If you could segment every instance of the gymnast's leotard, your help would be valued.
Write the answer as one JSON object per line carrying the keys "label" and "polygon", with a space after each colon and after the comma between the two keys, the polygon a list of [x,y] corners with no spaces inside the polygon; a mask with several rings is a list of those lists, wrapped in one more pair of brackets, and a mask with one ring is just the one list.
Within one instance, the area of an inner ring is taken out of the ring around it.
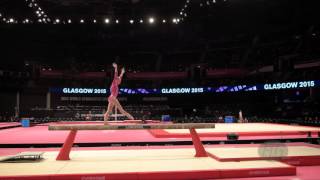
{"label": "gymnast's leotard", "polygon": [[120,83],[120,78],[118,77],[114,77],[113,81],[110,87],[110,91],[111,93],[108,99],[112,96],[115,97],[117,97],[119,92],[119,88],[118,86]]}

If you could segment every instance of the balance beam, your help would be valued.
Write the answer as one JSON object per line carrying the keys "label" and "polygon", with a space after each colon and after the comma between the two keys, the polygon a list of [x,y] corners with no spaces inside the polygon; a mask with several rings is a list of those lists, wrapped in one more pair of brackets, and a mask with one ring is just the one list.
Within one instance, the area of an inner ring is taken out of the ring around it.
{"label": "balance beam", "polygon": [[130,125],[52,125],[47,128],[51,131],[58,131],[69,130],[70,132],[61,149],[56,159],[57,160],[70,160],[69,155],[75,139],[78,130],[135,130],[158,129],[189,129],[192,139],[194,147],[196,151],[195,157],[206,157],[208,156],[198,135],[195,129],[214,128],[216,124],[210,123],[180,123],[176,124],[154,124],[148,125],[144,124]]}
{"label": "balance beam", "polygon": [[203,128],[214,128],[216,124],[208,123],[182,123],[180,124],[152,124],[148,125],[144,124],[128,125],[59,125],[49,126],[49,130],[55,131],[66,130],[132,130],[153,129],[187,129],[194,128],[198,129]]}

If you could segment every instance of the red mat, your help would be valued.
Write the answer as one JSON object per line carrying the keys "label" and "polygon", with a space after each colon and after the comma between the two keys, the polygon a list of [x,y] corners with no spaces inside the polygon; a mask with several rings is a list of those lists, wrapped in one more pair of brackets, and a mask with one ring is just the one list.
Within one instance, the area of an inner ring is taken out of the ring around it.
{"label": "red mat", "polygon": [[6,128],[20,126],[21,124],[22,123],[14,122],[0,122],[0,128]]}
{"label": "red mat", "polygon": [[[287,156],[279,158],[280,157],[261,157],[263,156],[257,157],[238,157],[234,158],[228,157],[219,157],[213,154],[209,153],[208,153],[210,157],[222,162],[239,161],[261,160],[275,160],[288,164],[295,166],[315,166],[320,165],[320,155],[308,156]],[[320,145],[309,144],[305,143],[283,143],[284,146],[307,146],[320,149]],[[260,144],[256,144],[248,145],[250,144],[236,145],[232,146],[221,146],[224,147],[240,148],[243,147],[258,147],[262,145]],[[217,146],[209,146],[212,147],[220,147],[216,145]]]}
{"label": "red mat", "polygon": [[[242,180],[290,180],[294,179],[309,180],[318,180],[318,176],[316,172],[320,171],[320,166],[310,166],[306,167],[300,166],[297,169],[297,174],[296,176],[266,177],[257,178],[252,175],[255,173],[259,173],[259,171],[253,172],[246,171],[238,172],[233,171],[231,176],[227,174],[230,172],[225,172],[217,177],[205,178],[206,179],[210,179],[223,178],[227,177],[230,178],[234,177],[232,174],[244,173],[246,178]],[[187,147],[192,148],[192,146],[149,146],[145,147],[137,146],[131,147],[89,147],[73,148],[75,151],[80,150],[104,150],[111,149],[109,150],[120,149],[118,150],[125,149],[145,149],[150,148],[155,149],[178,148],[185,148]],[[14,154],[25,151],[56,151],[60,148],[0,148],[0,155],[5,155]],[[222,145],[208,145],[205,147],[254,147],[261,146],[258,144],[226,144]],[[48,179],[52,179],[52,176],[33,176],[31,177],[24,177],[14,178],[15,179],[33,179],[37,180]],[[315,145],[303,143],[286,143],[286,146],[308,146],[313,147],[320,148],[320,145]],[[112,177],[116,177],[116,175],[105,174],[104,176],[97,175],[84,176],[88,178],[90,177],[99,178],[99,177],[107,179]],[[53,177],[58,179],[61,178],[69,179],[70,178],[81,179],[81,175],[71,175],[63,177],[59,176]],[[194,177],[189,174],[181,172],[179,172],[178,175],[183,175],[182,179],[188,177]],[[166,180],[166,176],[170,176],[169,180],[172,174],[168,173],[164,173],[163,176],[158,176]],[[196,177],[202,177],[202,176],[197,173],[195,173]],[[148,178],[155,179],[146,175],[142,175]],[[267,173],[267,171],[260,171],[260,173]],[[276,176],[275,170],[271,173]],[[125,179],[129,176],[121,176]],[[133,179],[138,179],[138,175]],[[14,179],[11,177],[7,177],[5,178]],[[247,176],[250,172],[251,176]],[[117,178],[122,179],[118,175]],[[0,179],[5,179],[2,176]],[[233,180],[238,180],[238,177]],[[207,173],[202,171],[201,173]],[[141,175],[139,178],[143,178]],[[194,178],[199,179],[201,178]],[[108,178],[105,177],[108,176]],[[179,177],[176,178],[179,179]],[[249,177],[253,178],[247,178]]]}
{"label": "red mat", "polygon": [[[35,126],[33,127],[25,128],[21,127],[9,129],[5,129],[0,131],[0,137],[7,137],[5,138],[0,138],[0,144],[46,144],[63,143],[68,135],[69,131],[48,131],[48,126]],[[152,136],[148,131],[144,130],[131,130],[113,131],[111,130],[105,131],[84,131],[78,132],[75,142],[78,143],[91,143],[114,142],[135,142],[156,141],[157,139]]]}
{"label": "red mat", "polygon": [[20,180],[80,180],[89,179],[102,180],[108,179],[109,180],[164,180],[173,180],[200,179],[223,178],[233,178],[252,177],[279,176],[296,175],[296,168],[292,166],[284,167],[264,168],[232,169],[217,170],[181,171],[172,171],[150,172],[143,172],[121,173],[113,173],[91,174],[69,174],[59,175],[55,174],[49,175],[20,176],[0,176],[0,180],[7,180],[9,179]]}
{"label": "red mat", "polygon": [[[78,132],[75,143],[115,143],[124,142],[122,143],[131,142],[162,142],[191,141],[191,138],[189,134],[185,135],[182,135],[182,137],[176,136],[161,137],[161,138],[156,137],[152,134],[150,130],[122,130],[120,131],[116,130],[112,131],[82,131]],[[0,137],[7,137],[5,138],[0,138],[0,144],[48,144],[63,143],[67,136],[69,132],[67,131],[48,131],[48,124],[44,125],[39,125],[31,127],[26,128],[20,127],[0,130]],[[306,138],[307,135],[272,135],[268,136],[239,136],[239,140],[248,140],[271,139],[291,139]],[[211,135],[207,137],[201,133],[199,133],[202,141],[226,141],[228,137],[224,136],[213,136]],[[317,137],[317,134],[312,134],[313,137]],[[55,124],[54,122],[49,124]]]}
{"label": "red mat", "polygon": [[[43,125],[47,125],[64,124],[101,124],[101,125],[105,122],[101,121],[61,121],[57,122],[53,122],[55,123],[52,122],[43,124]],[[108,123],[113,124],[132,124],[143,123],[143,121],[141,120],[125,120],[121,121],[108,121]],[[147,120],[144,122],[149,123],[160,123],[160,121],[158,120]]]}
{"label": "red mat", "polygon": [[[193,148],[193,145],[178,145],[174,146],[121,146],[101,147],[74,147],[73,146],[72,151],[86,150],[124,150],[151,149],[170,149],[189,148]],[[52,151],[58,151],[61,149],[59,148],[0,148],[0,156],[13,155],[21,152],[32,151],[45,151],[43,152]],[[262,145],[260,144],[215,144],[213,145],[205,145],[205,147],[210,147],[219,148],[223,147],[227,148],[244,147],[258,147]],[[304,143],[285,143],[286,146],[309,146],[311,147],[320,148],[320,145],[316,145]],[[215,157],[213,158],[217,159],[219,158]]]}
{"label": "red mat", "polygon": [[[319,176],[317,172],[319,172],[320,168],[320,166],[300,166],[296,168],[296,176],[287,176],[269,177],[257,177],[245,178],[241,178],[241,180],[315,180],[319,180]],[[239,178],[228,178],[228,180],[240,180]],[[227,180],[225,179],[219,179],[220,180]],[[215,179],[215,180],[219,180],[217,179]]]}
{"label": "red mat", "polygon": [[[306,137],[308,134],[308,131],[273,131],[272,132],[268,131],[262,132],[264,131],[260,131],[258,132],[235,132],[240,136],[292,136],[290,135],[297,136],[302,136]],[[191,137],[189,133],[175,133],[169,132],[165,130],[161,129],[151,129],[153,130],[149,130],[152,135],[158,138],[178,138]],[[199,136],[202,137],[225,137],[231,132],[208,132],[204,133],[198,132]],[[310,131],[309,132],[311,132],[312,136],[317,136],[318,131]]]}
{"label": "red mat", "polygon": [[226,162],[235,161],[241,161],[260,160],[276,160],[290,165],[297,166],[313,166],[320,165],[320,156],[291,156],[278,158],[270,157],[256,157],[232,158],[224,158],[218,157],[212,154],[208,153],[210,156],[218,160],[219,161]]}

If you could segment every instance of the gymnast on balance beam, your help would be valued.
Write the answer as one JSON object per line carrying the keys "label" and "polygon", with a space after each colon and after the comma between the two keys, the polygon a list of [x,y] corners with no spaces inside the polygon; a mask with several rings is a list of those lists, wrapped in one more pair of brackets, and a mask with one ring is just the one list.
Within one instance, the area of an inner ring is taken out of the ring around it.
{"label": "gymnast on balance beam", "polygon": [[114,78],[111,85],[110,90],[110,95],[108,98],[108,105],[106,113],[104,115],[104,124],[107,125],[108,123],[109,116],[112,111],[112,110],[114,107],[118,109],[121,113],[122,114],[126,116],[131,120],[134,120],[134,117],[123,109],[117,98],[119,91],[119,87],[118,87],[121,83],[122,78],[125,72],[125,69],[123,68],[121,69],[121,73],[119,77],[118,74],[118,67],[116,63],[113,63],[114,71]]}

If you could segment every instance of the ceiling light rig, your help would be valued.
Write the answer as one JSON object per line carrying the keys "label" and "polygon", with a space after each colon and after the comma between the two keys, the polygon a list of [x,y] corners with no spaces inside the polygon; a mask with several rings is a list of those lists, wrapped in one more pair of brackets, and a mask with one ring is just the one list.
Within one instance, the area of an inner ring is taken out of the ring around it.
{"label": "ceiling light rig", "polygon": [[[45,12],[41,11],[38,8],[38,13],[36,10],[35,12],[36,14],[40,14],[42,16],[37,17],[37,19],[27,18],[22,19],[24,20],[18,21],[12,17],[5,17],[1,12],[0,15],[0,23],[2,22],[10,24],[36,24],[34,23],[49,24],[63,25],[72,24],[106,24],[104,25],[112,24],[116,25],[120,24],[121,21],[123,25],[124,24],[131,24],[129,25],[138,24],[151,24],[149,25],[157,24],[157,22],[160,24],[177,24],[182,20],[179,18],[175,17],[171,19],[167,19],[156,17],[151,16],[144,18],[132,18],[125,20],[121,20],[117,18],[113,19],[108,18],[98,19],[94,19],[84,18],[78,19],[72,18],[74,19],[68,18],[64,19],[58,18],[52,19],[46,18],[42,15],[45,15]],[[41,9],[38,5],[34,5],[35,1],[33,0],[26,0],[32,4],[31,7],[35,6]]]}
{"label": "ceiling light rig", "polygon": [[[33,10],[36,15],[36,19],[24,18],[23,20],[19,21],[12,17],[4,17],[2,13],[0,13],[0,22],[3,22],[11,24],[16,24],[20,23],[25,24],[41,23],[50,24],[88,24],[120,24],[120,20],[119,18],[113,19],[106,18],[102,19],[91,19],[86,20],[82,19],[70,19],[72,18],[60,19],[58,18],[51,20],[43,9],[39,5],[36,0],[25,0],[28,6],[33,9]],[[186,19],[189,15],[190,10],[191,6],[191,0],[186,0],[176,17],[174,17],[171,19],[162,19],[159,17],[149,17],[144,19],[142,18],[135,18],[125,19],[121,20],[122,24],[154,24],[157,22],[164,24],[178,24]],[[219,0],[199,0],[201,1],[197,1],[200,7],[211,6],[219,1]],[[220,0],[220,1],[226,2],[228,0]]]}
{"label": "ceiling light rig", "polygon": [[91,20],[87,18],[87,20],[83,19],[72,19],[68,18],[66,19],[62,19],[56,18],[58,19],[53,19],[52,22],[54,24],[99,24],[110,25],[114,24],[115,25],[120,24],[120,22],[122,22],[121,24],[131,24],[129,25],[138,24],[151,24],[149,25],[155,24],[157,23],[157,19],[159,19],[159,23],[165,24],[168,22],[175,24],[179,23],[182,20],[179,18],[175,17],[170,20],[160,18],[152,17],[149,17],[145,18],[135,18],[123,19],[121,20],[117,18],[114,19],[108,18],[97,19],[97,18]]}
{"label": "ceiling light rig", "polygon": [[[42,23],[50,23],[51,21],[51,20],[41,7],[39,5],[37,2],[37,0],[25,0],[26,4],[27,2],[28,7],[32,8],[32,9],[36,15],[37,21],[37,22]],[[21,22],[23,23],[27,23],[26,18],[25,20]],[[28,24],[30,22],[33,22],[28,20]]]}
{"label": "ceiling light rig", "polygon": [[12,24],[16,24],[19,22],[17,20],[12,17],[8,17],[4,16],[4,14],[0,12],[0,23],[3,22],[3,23]]}
{"label": "ceiling light rig", "polygon": [[[200,7],[211,6],[216,3],[217,3],[217,0],[202,0],[204,1],[200,2],[199,6],[200,4]],[[225,2],[228,0],[222,0],[221,1]]]}
{"label": "ceiling light rig", "polygon": [[21,22],[24,24],[28,24],[32,22],[27,18],[26,18]]}
{"label": "ceiling light rig", "polygon": [[[184,20],[190,15],[188,13],[190,12],[191,4],[191,0],[186,0],[181,9],[179,12],[179,20],[183,21]],[[196,2],[198,2],[198,4],[193,3],[193,4],[198,5],[201,7],[208,7],[212,6],[218,2],[216,1],[223,2],[227,2],[227,0],[201,0]]]}
{"label": "ceiling light rig", "polygon": [[159,20],[159,24],[171,24],[169,23],[178,24],[181,20],[182,19],[175,17],[171,19],[172,20],[163,18],[150,16],[145,18],[132,18],[125,20],[126,19],[121,20],[117,18],[113,19],[108,18],[100,19],[91,19],[91,21],[88,17],[87,20],[83,19],[84,18],[79,19],[71,18],[62,19],[60,18],[50,19],[43,10],[36,2],[36,0],[25,0],[25,2],[27,2],[29,7],[32,8],[37,16],[36,19],[28,18],[26,17],[22,19],[24,20],[17,20],[13,17],[5,17],[1,11],[0,14],[0,23],[2,22],[10,24],[33,24],[37,23],[44,24],[59,24],[63,25],[68,24],[120,24],[121,21],[123,25],[124,24],[151,24],[149,25],[156,24]]}
{"label": "ceiling light rig", "polygon": [[228,1],[226,0],[202,0],[201,2],[200,0],[199,6],[202,7],[209,7],[214,5],[215,4],[220,3],[224,3]]}
{"label": "ceiling light rig", "polygon": [[[191,5],[191,0],[186,0],[179,13],[179,18],[174,18],[173,21],[173,22],[177,23],[181,20],[182,22],[188,15],[188,13],[187,12]],[[176,20],[178,19],[178,21]]]}

